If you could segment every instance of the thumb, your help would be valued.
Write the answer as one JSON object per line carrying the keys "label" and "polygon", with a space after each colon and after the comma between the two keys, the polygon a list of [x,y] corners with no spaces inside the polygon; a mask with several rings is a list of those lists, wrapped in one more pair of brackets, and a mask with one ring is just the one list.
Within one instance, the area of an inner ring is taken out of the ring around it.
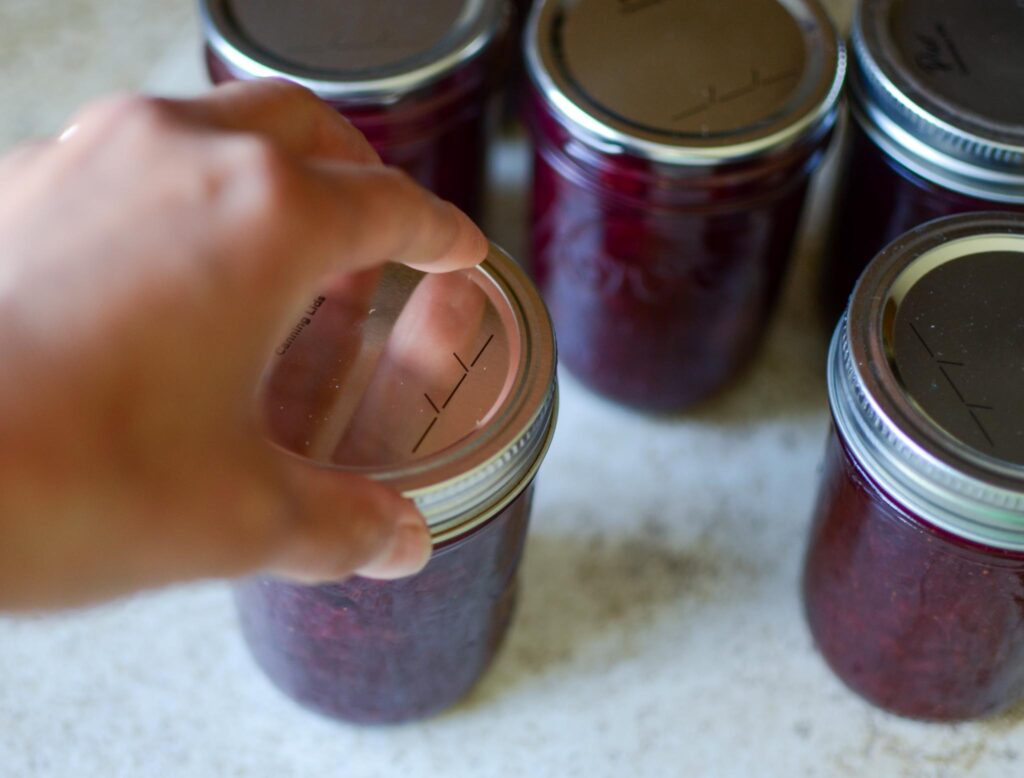
{"label": "thumb", "polygon": [[284,486],[290,492],[294,518],[292,529],[267,571],[303,583],[316,583],[339,580],[355,573],[371,578],[394,579],[416,574],[426,565],[432,550],[431,538],[425,520],[413,503],[387,487],[369,479],[296,461],[285,461]]}

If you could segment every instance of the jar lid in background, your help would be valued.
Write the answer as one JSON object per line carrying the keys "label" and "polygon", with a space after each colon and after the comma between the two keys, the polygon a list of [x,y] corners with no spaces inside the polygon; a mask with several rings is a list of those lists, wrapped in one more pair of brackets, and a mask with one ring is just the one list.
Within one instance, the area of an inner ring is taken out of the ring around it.
{"label": "jar lid in background", "polygon": [[392,102],[445,76],[484,51],[502,33],[507,23],[507,10],[502,0],[363,0],[343,2],[324,0],[199,0],[206,40],[219,58],[240,73],[250,77],[284,77],[308,87],[325,99],[372,103]]}
{"label": "jar lid in background", "polygon": [[537,89],[562,120],[575,128],[582,140],[612,153],[625,152],[668,164],[703,165],[734,161],[789,146],[832,125],[845,71],[845,51],[825,10],[814,0],[549,0],[534,7],[526,36],[527,66]]}
{"label": "jar lid in background", "polygon": [[939,527],[966,539],[1002,548],[1024,550],[1024,215],[981,213],[951,217],[923,225],[894,242],[871,263],[853,293],[847,315],[837,330],[829,361],[829,394],[838,430],[870,477],[906,508]]}
{"label": "jar lid in background", "polygon": [[962,193],[996,201],[1024,203],[1024,5],[1014,0],[865,0],[858,5],[852,37],[854,54],[850,77],[855,109],[866,131],[889,154],[920,176]]}
{"label": "jar lid in background", "polygon": [[556,400],[555,349],[550,320],[538,293],[519,266],[493,246],[487,261],[472,270],[428,275],[397,264],[337,278],[309,306],[277,349],[266,372],[261,397],[271,440],[286,450],[324,466],[334,467],[381,480],[415,500],[429,521],[436,543],[461,534],[495,514],[518,494],[540,464],[553,431]]}

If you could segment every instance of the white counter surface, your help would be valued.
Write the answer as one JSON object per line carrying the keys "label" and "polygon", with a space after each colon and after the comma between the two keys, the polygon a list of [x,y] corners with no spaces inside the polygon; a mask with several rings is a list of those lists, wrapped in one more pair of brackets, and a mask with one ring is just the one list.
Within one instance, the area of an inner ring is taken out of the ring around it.
{"label": "white counter surface", "polygon": [[[798,576],[827,424],[823,371],[826,337],[817,326],[810,292],[821,219],[812,215],[784,301],[759,360],[730,392],[681,419],[652,419],[619,409],[589,394],[565,374],[559,432],[542,473],[524,569],[524,594],[513,630],[493,669],[462,705],[432,721],[384,730],[341,726],[295,707],[264,680],[244,651],[224,583],[194,585],[56,617],[0,620],[0,777],[144,777],[437,776],[713,776],[753,778],[813,776],[1007,776],[1024,774],[1024,708],[986,723],[944,727],[901,721],[869,707],[841,686],[816,655],[799,606]],[[112,88],[149,87],[176,93],[194,92],[203,84],[193,10],[184,0],[135,2],[0,0],[1,144],[58,128],[77,102]],[[506,144],[495,165],[509,189],[498,193],[491,233],[515,251],[521,247],[522,208],[515,196],[525,162],[520,148]],[[818,214],[828,209],[821,188],[815,197]],[[845,19],[849,1],[829,3]]]}

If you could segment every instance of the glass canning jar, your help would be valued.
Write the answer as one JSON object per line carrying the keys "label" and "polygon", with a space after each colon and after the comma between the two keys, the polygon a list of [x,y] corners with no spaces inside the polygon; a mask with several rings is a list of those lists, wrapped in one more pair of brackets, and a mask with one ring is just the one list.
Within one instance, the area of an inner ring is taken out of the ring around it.
{"label": "glass canning jar", "polygon": [[306,86],[342,113],[364,133],[386,163],[400,167],[425,186],[478,219],[481,213],[487,144],[492,122],[488,120],[490,98],[501,85],[507,56],[509,12],[502,0],[419,0],[414,4],[392,0],[364,0],[353,2],[282,3],[275,0],[200,0],[205,35],[207,68],[213,82],[278,76]]}
{"label": "glass canning jar", "polygon": [[535,142],[532,230],[533,270],[552,312],[564,364],[590,388],[623,403],[651,411],[678,411],[718,390],[749,362],[764,333],[788,263],[811,172],[819,162],[833,127],[845,68],[845,52],[826,13],[815,0],[692,0],[686,3],[643,0],[551,0],[533,9],[524,41],[532,86],[526,111]]}
{"label": "glass canning jar", "polygon": [[833,341],[829,363],[829,394],[834,423],[804,571],[803,588],[807,616],[815,641],[830,666],[847,685],[876,705],[905,716],[934,720],[963,720],[994,713],[1024,698],[1024,239],[1024,214],[978,213],[944,218],[921,226],[889,246],[864,272]]}
{"label": "glass canning jar", "polygon": [[844,154],[831,247],[825,256],[822,277],[822,303],[829,325],[838,320],[858,277],[870,260],[889,242],[914,227],[939,217],[974,211],[999,210],[1024,211],[1024,100],[1020,99],[1024,77],[1024,4],[998,0],[864,0],[857,7],[852,37],[849,100],[852,117],[849,142]]}
{"label": "glass canning jar", "polygon": [[319,586],[295,585],[264,575],[237,584],[236,600],[244,637],[259,666],[280,689],[303,705],[334,717],[360,723],[396,722],[426,716],[453,704],[467,693],[488,666],[508,629],[517,591],[517,573],[530,515],[532,482],[553,433],[557,402],[554,343],[550,323],[540,296],[518,265],[494,248],[486,262],[473,270],[428,276],[400,265],[344,277],[331,285],[312,303],[278,349],[265,377],[262,398],[271,439],[287,451],[318,465],[375,477],[414,499],[429,521],[434,541],[434,555],[422,573],[394,582],[356,577]]}

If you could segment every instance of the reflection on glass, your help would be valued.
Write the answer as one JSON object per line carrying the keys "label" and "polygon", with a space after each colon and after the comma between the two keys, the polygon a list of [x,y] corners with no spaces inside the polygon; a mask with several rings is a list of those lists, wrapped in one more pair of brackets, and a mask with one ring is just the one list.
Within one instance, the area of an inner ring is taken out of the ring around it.
{"label": "reflection on glass", "polygon": [[300,317],[277,350],[266,376],[263,401],[272,439],[284,447],[316,461],[356,467],[392,466],[435,454],[466,438],[486,422],[504,397],[509,376],[510,349],[505,327],[476,270],[427,275],[396,264],[384,268],[346,276],[333,281]]}

